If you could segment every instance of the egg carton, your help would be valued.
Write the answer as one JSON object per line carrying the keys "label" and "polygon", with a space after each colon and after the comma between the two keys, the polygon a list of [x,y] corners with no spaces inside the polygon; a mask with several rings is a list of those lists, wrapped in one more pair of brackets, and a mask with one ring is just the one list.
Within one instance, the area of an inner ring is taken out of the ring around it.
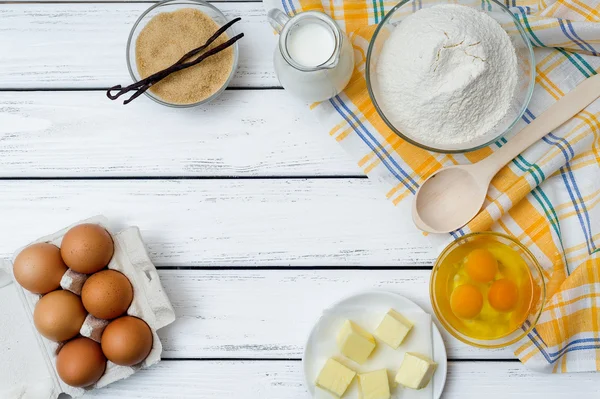
{"label": "egg carton", "polygon": [[[111,235],[114,242],[114,254],[107,268],[116,270],[124,274],[132,284],[134,293],[133,300],[126,314],[144,320],[151,329],[153,337],[152,349],[144,361],[132,367],[120,366],[108,361],[104,375],[94,384],[85,388],[76,388],[66,384],[59,377],[56,370],[56,360],[61,344],[48,340],[35,330],[33,319],[33,311],[41,295],[31,293],[14,283],[19,297],[40,348],[51,378],[51,388],[37,389],[29,394],[25,392],[15,393],[15,397],[54,399],[61,393],[65,393],[74,398],[82,396],[87,391],[104,387],[116,381],[127,378],[138,370],[148,368],[161,360],[162,347],[157,330],[175,321],[175,314],[171,304],[161,284],[155,267],[148,256],[138,228],[130,227],[118,232],[113,229],[106,217],[97,216],[79,222],[48,236],[43,237],[29,244],[48,242],[60,247],[63,237],[71,227],[84,223],[93,223],[103,226]],[[99,342],[103,330],[109,322],[94,317],[88,314],[79,334]],[[62,288],[80,294],[81,288],[87,277],[69,269],[60,282]],[[4,267],[12,274],[12,263],[23,248],[13,254],[12,262],[5,261]],[[38,391],[44,391],[43,395]]]}

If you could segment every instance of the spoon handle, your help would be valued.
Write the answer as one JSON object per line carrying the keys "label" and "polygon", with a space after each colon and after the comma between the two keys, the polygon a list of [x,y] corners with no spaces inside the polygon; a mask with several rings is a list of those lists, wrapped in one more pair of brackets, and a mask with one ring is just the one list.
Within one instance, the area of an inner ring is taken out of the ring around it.
{"label": "spoon handle", "polygon": [[479,173],[487,176],[490,180],[498,171],[526,149],[552,131],[574,116],[600,96],[600,73],[587,79],[552,105],[543,113],[517,134],[498,150],[478,164]]}

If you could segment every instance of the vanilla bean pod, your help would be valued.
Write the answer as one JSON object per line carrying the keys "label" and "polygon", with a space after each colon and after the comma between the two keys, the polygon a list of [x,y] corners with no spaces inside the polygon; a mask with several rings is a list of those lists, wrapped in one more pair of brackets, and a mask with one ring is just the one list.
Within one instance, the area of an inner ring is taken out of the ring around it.
{"label": "vanilla bean pod", "polygon": [[[184,55],[175,63],[171,66],[161,71],[155,73],[141,80],[123,88],[120,84],[112,87],[107,90],[106,94],[109,99],[115,100],[124,94],[131,91],[136,91],[130,98],[124,101],[125,105],[129,103],[138,97],[154,85],[171,74],[196,65],[211,56],[217,54],[231,46],[245,35],[242,33],[236,35],[225,42],[209,50],[202,54],[196,59],[192,61],[184,62],[200,53],[210,46],[216,39],[235,23],[242,19],[238,17],[224,25],[220,28],[206,41],[204,45],[190,51]],[[110,93],[116,90],[115,94]]]}

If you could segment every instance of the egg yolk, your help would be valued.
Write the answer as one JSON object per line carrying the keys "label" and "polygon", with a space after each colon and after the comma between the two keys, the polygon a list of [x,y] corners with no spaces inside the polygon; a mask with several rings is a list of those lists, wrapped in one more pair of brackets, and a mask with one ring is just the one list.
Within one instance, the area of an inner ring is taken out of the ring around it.
{"label": "egg yolk", "polygon": [[482,283],[486,283],[492,281],[498,270],[498,262],[491,252],[486,249],[480,248],[482,249],[475,249],[468,254],[465,260],[465,267],[468,274],[473,280]]}
{"label": "egg yolk", "polygon": [[491,306],[498,311],[505,312],[512,310],[518,302],[518,289],[516,284],[510,280],[506,279],[499,279],[492,284],[488,293],[488,300]]}
{"label": "egg yolk", "polygon": [[481,311],[483,304],[483,297],[480,291],[474,286],[470,284],[464,284],[454,289],[451,295],[450,302],[451,308],[455,315],[464,319],[471,319],[477,316]]}

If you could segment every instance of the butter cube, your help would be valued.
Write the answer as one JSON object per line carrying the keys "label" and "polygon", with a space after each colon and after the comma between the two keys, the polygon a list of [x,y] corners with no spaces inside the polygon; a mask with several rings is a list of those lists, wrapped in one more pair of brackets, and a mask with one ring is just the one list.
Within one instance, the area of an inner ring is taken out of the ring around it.
{"label": "butter cube", "polygon": [[331,393],[340,398],[343,396],[356,374],[354,371],[332,358],[329,358],[319,375],[316,382],[317,386]]}
{"label": "butter cube", "polygon": [[403,361],[395,378],[396,382],[408,388],[417,389],[422,389],[429,383],[437,367],[437,363],[433,362],[430,358],[421,354],[407,352],[404,357]]}
{"label": "butter cube", "polygon": [[358,375],[359,389],[359,399],[390,399],[391,396],[387,370],[385,369],[375,371]]}
{"label": "butter cube", "polygon": [[403,341],[413,326],[413,323],[399,313],[392,309],[390,309],[381,322],[375,331],[375,336],[394,349],[397,349]]}
{"label": "butter cube", "polygon": [[338,347],[343,355],[359,364],[361,364],[365,362],[376,347],[376,343],[373,336],[355,323],[347,319],[337,337]]}

